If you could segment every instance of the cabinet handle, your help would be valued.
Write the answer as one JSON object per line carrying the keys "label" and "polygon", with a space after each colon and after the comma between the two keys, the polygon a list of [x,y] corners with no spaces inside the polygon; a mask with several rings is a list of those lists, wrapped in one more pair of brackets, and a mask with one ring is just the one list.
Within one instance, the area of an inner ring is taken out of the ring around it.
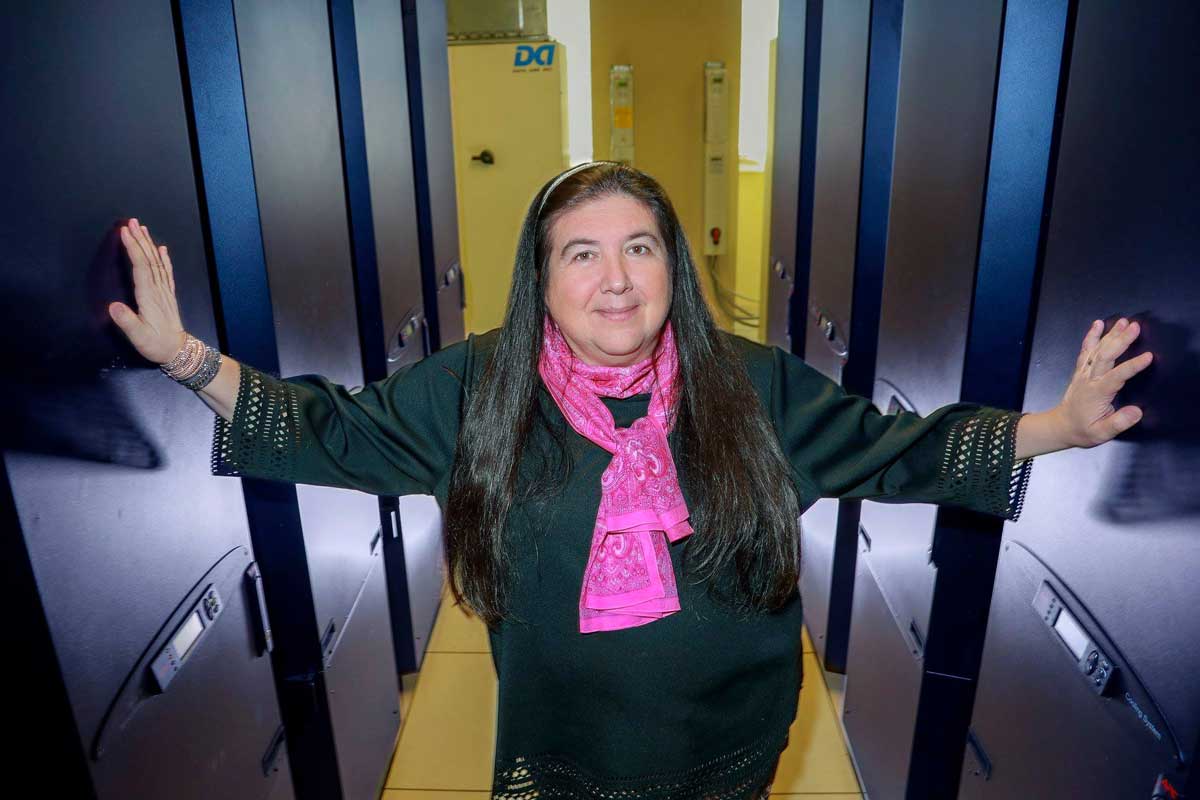
{"label": "cabinet handle", "polygon": [[815,318],[816,325],[822,337],[833,353],[845,363],[848,356],[848,346],[835,321],[814,305],[810,310],[811,315]]}
{"label": "cabinet handle", "polygon": [[254,594],[257,602],[258,616],[258,622],[257,631],[259,656],[273,651],[273,638],[268,616],[263,586],[262,576],[257,564],[252,562],[247,568],[245,574],[246,580]]}

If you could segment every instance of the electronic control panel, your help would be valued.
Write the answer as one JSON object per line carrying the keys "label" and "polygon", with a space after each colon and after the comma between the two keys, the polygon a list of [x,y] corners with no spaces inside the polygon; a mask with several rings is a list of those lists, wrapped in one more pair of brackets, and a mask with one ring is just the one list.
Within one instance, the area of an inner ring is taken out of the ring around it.
{"label": "electronic control panel", "polygon": [[1057,638],[1076,661],[1078,669],[1093,691],[1102,696],[1109,694],[1115,683],[1117,670],[1112,661],[1089,635],[1077,619],[1063,604],[1061,600],[1048,583],[1043,582],[1032,603],[1045,623],[1055,633]]}
{"label": "electronic control panel", "polygon": [[148,666],[154,689],[159,693],[163,693],[195,649],[198,642],[222,612],[223,604],[214,584],[205,589],[200,598],[169,638],[158,654]]}

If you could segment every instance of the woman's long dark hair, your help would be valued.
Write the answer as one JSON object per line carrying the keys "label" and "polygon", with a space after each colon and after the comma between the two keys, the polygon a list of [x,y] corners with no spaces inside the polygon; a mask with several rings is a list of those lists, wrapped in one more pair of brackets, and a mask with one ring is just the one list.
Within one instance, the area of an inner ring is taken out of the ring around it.
{"label": "woman's long dark hair", "polygon": [[457,602],[464,602],[492,627],[506,616],[510,567],[506,535],[508,517],[518,492],[518,465],[538,414],[538,362],[542,344],[550,227],[564,211],[603,196],[624,195],[644,203],[654,214],[668,254],[672,292],[669,315],[679,351],[680,402],[675,430],[681,480],[699,506],[690,510],[694,530],[685,550],[685,579],[725,586],[732,566],[732,585],[720,594],[744,610],[776,609],[795,591],[799,564],[799,501],[775,433],[729,338],[718,331],[701,291],[683,228],[662,187],[651,177],[629,166],[602,162],[544,186],[530,206],[520,234],[507,312],[494,352],[470,394],[459,434],[449,490],[445,536],[450,585]]}

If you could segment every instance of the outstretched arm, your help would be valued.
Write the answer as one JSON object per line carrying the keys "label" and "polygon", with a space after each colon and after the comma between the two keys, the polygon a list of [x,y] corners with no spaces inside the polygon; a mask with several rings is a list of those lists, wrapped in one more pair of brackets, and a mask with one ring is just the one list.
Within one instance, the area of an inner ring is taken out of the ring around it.
{"label": "outstretched arm", "polygon": [[1021,413],[969,403],[954,403],[928,412],[923,416],[907,411],[884,415],[869,399],[851,394],[795,356],[775,348],[770,409],[785,457],[790,461],[804,508],[822,497],[902,503],[929,503],[958,506],[1016,520],[1032,462],[1016,458],[1015,433]]}
{"label": "outstretched arm", "polygon": [[870,400],[852,395],[799,359],[776,349],[771,396],[771,412],[786,456],[790,459],[806,505],[821,497],[954,505],[1014,519],[1018,516],[1033,457],[1072,447],[1091,447],[1110,440],[1141,420],[1141,410],[1132,405],[1115,410],[1111,402],[1127,380],[1150,364],[1149,353],[1115,364],[1139,333],[1137,324],[1121,320],[1105,336],[1097,322],[1084,339],[1074,374],[1060,405],[1049,411],[1028,414],[967,403],[955,403],[929,412],[923,417],[905,411],[883,416]]}
{"label": "outstretched arm", "polygon": [[[435,493],[451,463],[472,347],[453,347],[355,393],[318,375],[305,375],[283,380],[223,356],[216,376],[196,393],[217,413],[212,464],[214,473],[349,488],[379,494]],[[133,268],[136,312],[120,301],[110,304],[109,313],[141,355],[156,364],[165,365],[179,353],[187,339],[178,310],[171,262],[165,246],[156,247],[147,228],[133,219],[120,231]]]}

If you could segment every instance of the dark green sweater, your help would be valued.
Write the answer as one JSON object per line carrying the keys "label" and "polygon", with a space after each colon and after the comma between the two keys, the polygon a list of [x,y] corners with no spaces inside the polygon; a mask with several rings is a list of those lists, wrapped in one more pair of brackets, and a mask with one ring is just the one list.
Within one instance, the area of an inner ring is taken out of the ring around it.
{"label": "dark green sweater", "polygon": [[[744,798],[766,781],[796,712],[801,676],[801,610],[798,592],[781,611],[740,617],[687,577],[681,559],[690,537],[671,546],[682,611],[639,628],[583,635],[578,630],[579,594],[609,453],[567,430],[572,467],[561,494],[548,503],[513,508],[508,535],[518,556],[511,586],[510,617],[489,635],[500,686],[494,797],[509,800],[528,798]],[[217,419],[213,467],[215,472],[350,488],[381,495],[434,494],[444,507],[463,401],[495,344],[496,332],[469,338],[354,394],[316,375],[282,381],[244,366],[233,423]],[[926,415],[881,415],[869,400],[850,395],[797,357],[734,337],[750,378],[775,428],[805,509],[821,497],[949,504],[1016,519],[1030,462],[1014,463],[1016,413],[959,402]],[[618,426],[626,426],[646,412],[648,394],[622,400],[604,399]],[[552,425],[567,425],[544,390],[541,405]],[[698,507],[683,474],[682,487],[690,508]],[[539,445],[549,440],[545,432],[535,432]]]}

